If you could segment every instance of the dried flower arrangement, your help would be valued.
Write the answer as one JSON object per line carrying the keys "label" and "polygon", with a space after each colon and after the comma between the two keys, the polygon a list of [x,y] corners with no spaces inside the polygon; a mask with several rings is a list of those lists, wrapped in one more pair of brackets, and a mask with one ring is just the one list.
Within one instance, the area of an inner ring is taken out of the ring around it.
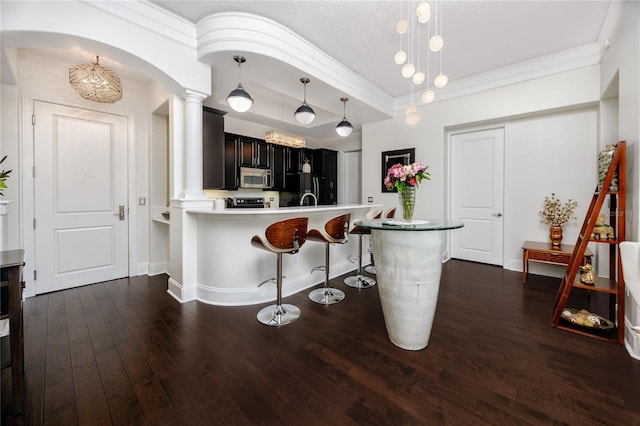
{"label": "dried flower arrangement", "polygon": [[577,201],[570,199],[564,204],[552,193],[551,197],[545,197],[543,210],[538,213],[543,216],[542,223],[550,224],[552,226],[561,226],[571,219],[578,219],[574,214],[575,209],[578,205]]}

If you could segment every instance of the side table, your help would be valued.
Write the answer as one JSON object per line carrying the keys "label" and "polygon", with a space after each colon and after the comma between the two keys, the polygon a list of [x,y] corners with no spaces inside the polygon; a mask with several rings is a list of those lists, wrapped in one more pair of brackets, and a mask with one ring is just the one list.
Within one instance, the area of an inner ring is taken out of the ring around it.
{"label": "side table", "polygon": [[[24,265],[24,249],[16,250],[0,251],[0,268],[3,280],[0,280],[0,286],[4,287],[8,287],[8,314],[0,316],[0,319],[8,318],[9,322],[11,365],[12,390],[11,411],[14,416],[21,414],[23,408],[24,398],[24,352],[23,329],[22,296],[23,291],[22,274],[22,269]],[[6,282],[4,280],[6,272]]]}
{"label": "side table", "polygon": [[[550,242],[545,242],[525,241],[522,246],[523,254],[522,282],[526,283],[528,275],[528,261],[557,265],[567,266],[575,247],[573,245],[561,244],[560,247],[553,247]],[[593,254],[588,248],[584,254],[583,265],[591,262]]]}

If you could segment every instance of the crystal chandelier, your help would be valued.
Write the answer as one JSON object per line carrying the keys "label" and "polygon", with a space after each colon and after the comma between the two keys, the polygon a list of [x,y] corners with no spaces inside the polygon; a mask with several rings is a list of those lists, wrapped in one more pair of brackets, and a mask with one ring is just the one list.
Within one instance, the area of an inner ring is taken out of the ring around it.
{"label": "crystal chandelier", "polygon": [[270,143],[280,145],[296,148],[304,148],[306,145],[306,139],[302,136],[286,132],[279,130],[270,130],[265,133],[265,140]]}
{"label": "crystal chandelier", "polygon": [[116,73],[99,65],[99,58],[97,55],[95,63],[89,64],[81,64],[69,69],[69,82],[78,93],[85,99],[101,103],[114,103],[122,98],[122,87],[120,79]]}

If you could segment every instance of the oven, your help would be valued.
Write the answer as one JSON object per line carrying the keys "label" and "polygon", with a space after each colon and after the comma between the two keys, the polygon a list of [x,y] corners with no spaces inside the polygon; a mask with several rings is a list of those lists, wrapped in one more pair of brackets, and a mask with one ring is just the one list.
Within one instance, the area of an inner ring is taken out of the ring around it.
{"label": "oven", "polygon": [[227,208],[265,208],[265,202],[263,197],[231,197],[227,199]]}

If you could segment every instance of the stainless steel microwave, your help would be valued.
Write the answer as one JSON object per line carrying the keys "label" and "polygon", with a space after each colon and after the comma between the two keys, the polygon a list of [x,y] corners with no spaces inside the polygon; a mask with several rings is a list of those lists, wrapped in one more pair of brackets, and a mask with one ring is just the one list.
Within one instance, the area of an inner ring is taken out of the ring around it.
{"label": "stainless steel microwave", "polygon": [[240,188],[248,188],[267,189],[271,188],[271,171],[267,169],[263,169],[244,167],[240,167]]}

